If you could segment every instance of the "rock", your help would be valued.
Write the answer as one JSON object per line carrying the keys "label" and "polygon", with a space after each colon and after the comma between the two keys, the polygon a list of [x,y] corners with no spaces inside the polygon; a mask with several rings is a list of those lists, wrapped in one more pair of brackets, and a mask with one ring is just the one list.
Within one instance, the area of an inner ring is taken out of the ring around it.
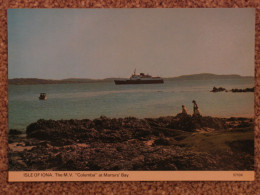
{"label": "rock", "polygon": [[31,146],[35,144],[31,141],[29,140],[28,140],[25,141],[25,146]]}
{"label": "rock", "polygon": [[[237,89],[237,88],[229,90],[232,92],[254,92],[254,87],[250,88],[240,89]],[[229,91],[224,88],[222,87],[216,88],[218,87],[213,87],[213,89],[209,92],[222,92],[223,91],[227,92]]]}
{"label": "rock", "polygon": [[9,135],[19,135],[23,133],[22,131],[14,129],[10,129],[9,131]]}
{"label": "rock", "polygon": [[216,130],[218,129],[225,128],[225,120],[221,119],[222,118],[206,117],[200,117],[187,115],[183,116],[182,114],[182,116],[177,118],[176,120],[172,120],[167,127],[173,129],[175,129],[187,131],[195,131],[196,129],[207,128],[212,128]]}
{"label": "rock", "polygon": [[[176,136],[176,132],[178,134],[178,130],[188,131],[189,132],[197,130],[195,129],[207,128],[220,129],[225,127],[225,122],[223,119],[211,117],[196,117],[180,114],[175,117],[162,117],[155,119],[139,119],[132,117],[127,117],[123,119],[111,119],[104,117],[99,118],[92,121],[88,120],[64,120],[60,121],[46,120],[40,120],[28,126],[26,132],[28,138],[34,138],[51,142],[51,144],[56,146],[69,145],[75,143],[86,143],[96,141],[107,143],[123,142],[130,139],[146,140],[150,140],[152,136],[158,136],[162,133],[167,136]],[[93,127],[90,130],[89,127]]]}
{"label": "rock", "polygon": [[25,143],[18,143],[17,146],[19,146],[24,147],[25,145]]}
{"label": "rock", "polygon": [[[190,140],[192,143],[193,135],[199,134],[196,130],[211,130],[204,134],[200,134],[205,140],[205,146],[207,146],[207,136],[214,134],[216,130],[221,130],[228,129],[229,133],[241,133],[251,131],[253,132],[253,120],[246,118],[219,118],[206,116],[196,117],[181,114],[176,116],[140,119],[132,117],[120,118],[113,118],[101,117],[92,121],[87,119],[83,120],[40,120],[29,125],[26,130],[27,136],[24,140],[20,140],[20,142],[33,147],[25,151],[17,151],[9,150],[11,170],[45,170],[70,171],[75,170],[88,171],[101,170],[99,171],[112,170],[216,170],[220,168],[228,170],[234,170],[247,169],[252,166],[253,158],[252,150],[253,146],[251,140],[243,142],[233,142],[233,139],[225,144],[224,148],[228,147],[223,153],[213,154],[194,151],[195,145],[190,145]],[[15,168],[16,160],[22,160],[25,164],[25,166],[18,162],[19,166]],[[231,164],[227,159],[234,158],[235,164]],[[247,159],[242,160],[242,157],[249,155]],[[220,134],[225,131],[219,131],[218,134]],[[89,147],[81,147],[86,144]],[[249,145],[250,149],[245,148]],[[17,155],[19,159],[14,158]],[[241,149],[241,153],[237,152]]]}
{"label": "rock", "polygon": [[250,88],[240,89],[238,89],[234,88],[236,89],[231,89],[232,92],[254,92],[254,87]]}
{"label": "rock", "polygon": [[161,138],[154,140],[153,146],[160,145],[168,146],[173,144],[175,142],[169,138],[165,138],[161,137]]}
{"label": "rock", "polygon": [[218,88],[214,86],[212,90],[209,92],[218,92],[227,91],[225,88],[221,87]]}
{"label": "rock", "polygon": [[140,129],[136,129],[133,135],[134,138],[146,140],[146,139],[150,139],[152,135],[152,133],[151,129],[138,128]]}
{"label": "rock", "polygon": [[43,141],[44,142],[40,142],[36,145],[42,146],[47,148],[51,148],[52,147],[49,142]]}

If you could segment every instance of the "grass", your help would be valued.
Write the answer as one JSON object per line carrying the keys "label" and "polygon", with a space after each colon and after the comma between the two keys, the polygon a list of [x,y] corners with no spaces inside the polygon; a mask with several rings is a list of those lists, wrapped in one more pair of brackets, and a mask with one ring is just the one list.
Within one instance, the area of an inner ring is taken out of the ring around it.
{"label": "grass", "polygon": [[216,153],[230,150],[230,146],[229,143],[238,142],[244,143],[249,140],[254,140],[254,131],[243,131],[245,132],[239,131],[234,131],[220,130],[222,131],[218,131],[207,133],[190,133],[190,136],[188,136],[182,140],[179,141],[179,144],[181,144],[185,145],[189,147],[194,151],[201,152],[205,152],[213,154]]}

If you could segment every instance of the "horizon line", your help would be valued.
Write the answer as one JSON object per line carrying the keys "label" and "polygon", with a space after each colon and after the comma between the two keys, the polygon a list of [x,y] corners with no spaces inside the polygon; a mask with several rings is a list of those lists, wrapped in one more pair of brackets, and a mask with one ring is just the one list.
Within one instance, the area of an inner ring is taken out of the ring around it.
{"label": "horizon line", "polygon": [[[8,80],[13,79],[34,79],[51,80],[60,80],[77,79],[82,79],[97,80],[101,80],[117,78],[130,78],[128,77],[118,77],[114,76],[116,77],[97,78],[91,78],[85,77],[87,78],[77,77],[72,77],[59,79],[45,78],[29,77],[19,77],[9,78],[8,76]],[[188,76],[201,75],[205,74],[206,75],[223,76],[232,76],[249,77],[255,77],[255,75],[247,75],[231,74],[223,74],[207,73],[198,73],[194,74],[186,74],[177,76],[161,77],[162,78],[168,79],[172,78],[176,78],[184,76]]]}

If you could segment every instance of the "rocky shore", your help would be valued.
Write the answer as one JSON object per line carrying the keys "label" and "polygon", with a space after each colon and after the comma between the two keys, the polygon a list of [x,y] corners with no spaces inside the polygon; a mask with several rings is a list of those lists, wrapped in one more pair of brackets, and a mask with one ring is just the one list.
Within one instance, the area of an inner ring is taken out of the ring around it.
{"label": "rocky shore", "polygon": [[223,91],[227,92],[231,91],[229,92],[254,92],[254,87],[250,88],[240,89],[235,88],[235,89],[228,90],[222,87],[220,87],[218,88],[214,86],[212,90],[209,92],[223,92]]}
{"label": "rocky shore", "polygon": [[231,89],[232,92],[254,92],[254,87],[252,88],[239,89],[235,88],[236,89]]}
{"label": "rocky shore", "polygon": [[40,120],[29,125],[26,130],[26,134],[22,134],[17,130],[9,130],[9,170],[17,171],[24,170],[64,170],[79,170],[83,171],[98,170],[211,170],[253,170],[254,162],[254,143],[253,118],[237,118],[195,117],[179,114],[176,116],[140,119],[132,117],[120,118],[112,118],[102,117],[92,120]]}

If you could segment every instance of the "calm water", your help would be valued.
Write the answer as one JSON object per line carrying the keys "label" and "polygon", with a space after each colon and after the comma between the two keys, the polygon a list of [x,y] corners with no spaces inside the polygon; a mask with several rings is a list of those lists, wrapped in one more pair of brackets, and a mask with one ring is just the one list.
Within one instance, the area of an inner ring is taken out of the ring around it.
{"label": "calm water", "polygon": [[[27,125],[40,119],[82,119],[86,118],[93,119],[104,115],[110,117],[118,117],[133,116],[142,118],[175,115],[181,111],[181,106],[183,103],[191,114],[192,108],[192,99],[196,100],[202,114],[204,115],[228,117],[233,116],[253,116],[254,112],[254,93],[230,93],[232,92],[213,93],[209,92],[213,86],[217,87],[221,86],[227,89],[253,87],[254,83],[254,79],[229,79],[227,80],[217,80],[205,81],[201,80],[185,81],[167,81],[163,84],[147,85],[116,85],[112,82],[76,84],[38,85],[9,85],[9,128],[25,129]],[[41,92],[47,93],[48,100],[39,102],[38,97]]]}

